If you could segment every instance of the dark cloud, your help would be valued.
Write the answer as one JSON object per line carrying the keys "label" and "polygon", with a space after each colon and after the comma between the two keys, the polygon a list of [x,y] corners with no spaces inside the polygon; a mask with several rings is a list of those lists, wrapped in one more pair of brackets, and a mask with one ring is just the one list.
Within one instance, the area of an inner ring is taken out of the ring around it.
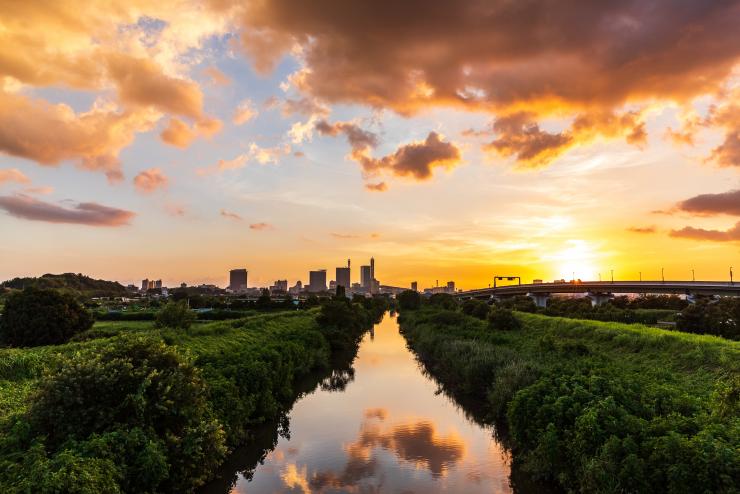
{"label": "dark cloud", "polygon": [[740,166],[740,125],[738,130],[734,130],[727,133],[724,140],[720,145],[713,149],[709,159],[717,163],[718,165],[728,167],[736,167]]}
{"label": "dark cloud", "polygon": [[426,180],[432,177],[434,167],[450,169],[455,167],[462,160],[459,148],[452,143],[443,141],[437,132],[430,132],[425,141],[412,143],[399,147],[394,153],[381,158],[375,158],[365,155],[360,155],[356,157],[367,176],[373,176],[385,172],[402,177],[410,177],[417,180]]}
{"label": "dark cloud", "polygon": [[82,224],[92,226],[116,227],[128,224],[135,215],[133,212],[105,206],[93,202],[75,204],[71,207],[62,206],[42,201],[28,196],[18,194],[11,196],[0,196],[0,208],[12,216],[23,219],[56,223]]}
{"label": "dark cloud", "polygon": [[378,139],[377,135],[361,128],[355,124],[347,122],[342,122],[330,123],[325,120],[319,120],[315,125],[315,129],[322,135],[336,136],[341,133],[345,135],[352,149],[353,153],[361,153],[370,148],[375,148],[378,144]]}
{"label": "dark cloud", "polygon": [[740,55],[740,4],[731,1],[677,2],[671,0],[606,2],[579,0],[568,3],[567,9],[557,0],[536,2],[416,0],[401,2],[386,0],[363,4],[338,0],[278,0],[250,3],[243,16],[242,46],[259,70],[268,71],[296,42],[302,45],[307,68],[296,77],[296,84],[308,94],[333,102],[358,102],[408,113],[433,103],[511,111],[524,105],[546,111],[561,111],[565,109],[612,109],[628,103],[658,99],[686,101],[698,95],[717,90],[731,72]]}
{"label": "dark cloud", "polygon": [[718,241],[735,241],[740,240],[740,221],[735,226],[727,230],[709,230],[687,226],[679,230],[672,230],[669,235],[673,237],[701,240]]}
{"label": "dark cloud", "polygon": [[714,194],[702,194],[683,201],[677,204],[676,208],[682,211],[698,215],[709,215],[726,214],[740,216],[740,188],[726,192]]}
{"label": "dark cloud", "polygon": [[512,115],[496,119],[493,125],[493,130],[498,136],[494,141],[486,145],[484,149],[495,151],[501,155],[507,157],[514,156],[518,162],[527,164],[527,166],[534,167],[545,165],[565,151],[572,143],[572,137],[563,133],[549,133],[541,130],[536,122],[532,121],[533,115],[526,113],[517,113]]}

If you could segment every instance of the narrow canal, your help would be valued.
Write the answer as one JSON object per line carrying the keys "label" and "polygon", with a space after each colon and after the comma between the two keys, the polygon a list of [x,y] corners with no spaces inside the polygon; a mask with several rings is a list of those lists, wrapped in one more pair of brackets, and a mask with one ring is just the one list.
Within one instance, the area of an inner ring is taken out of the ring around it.
{"label": "narrow canal", "polygon": [[[436,383],[424,373],[400,334],[395,317],[388,316],[364,336],[353,364],[354,373],[343,372],[336,376],[339,383],[328,380],[297,401],[288,416],[289,425],[273,425],[265,438],[236,452],[221,479],[205,487],[203,493],[274,493],[278,492],[315,493],[357,492],[362,493],[422,493],[451,492],[455,493],[510,492],[510,455],[494,438],[492,427],[477,423],[446,395],[440,392]],[[275,433],[282,427],[281,435]]]}

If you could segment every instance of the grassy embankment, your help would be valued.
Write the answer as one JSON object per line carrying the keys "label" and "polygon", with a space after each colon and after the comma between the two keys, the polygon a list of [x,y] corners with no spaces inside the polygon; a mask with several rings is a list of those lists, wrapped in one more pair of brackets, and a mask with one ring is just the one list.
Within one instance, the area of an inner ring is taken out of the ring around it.
{"label": "grassy embankment", "polygon": [[[59,364],[70,366],[80,355],[92,357],[114,345],[124,335],[138,335],[165,343],[168,348],[173,348],[196,368],[196,374],[205,384],[208,414],[223,433],[226,447],[232,448],[249,438],[251,428],[275,417],[296,398],[294,384],[315,370],[330,371],[332,354],[338,350],[355,348],[361,334],[382,312],[357,308],[346,322],[351,326],[342,331],[320,323],[319,309],[258,315],[238,320],[199,324],[187,331],[157,329],[149,322],[102,322],[69,344],[25,349],[0,349],[0,471],[0,492],[60,492],[75,484],[78,492],[86,492],[85,485],[104,485],[108,492],[126,492],[132,489],[131,469],[108,447],[106,454],[111,455],[112,465],[123,465],[119,478],[101,479],[98,471],[87,469],[92,444],[100,435],[64,438],[52,445],[41,437],[31,437],[33,418],[32,410],[39,389],[52,373],[59,373]],[[168,479],[165,464],[162,483],[147,486],[153,493],[165,490],[180,492],[195,487],[205,479]],[[41,459],[26,457],[20,447],[42,444]],[[58,461],[59,455],[70,452],[83,457],[83,464]],[[39,471],[52,480],[33,478]],[[106,410],[98,410],[102,417]]]}
{"label": "grassy embankment", "polygon": [[537,478],[548,479],[576,492],[738,492],[740,472],[740,343],[715,337],[672,332],[643,326],[577,320],[516,313],[523,326],[519,331],[495,331],[481,320],[453,311],[429,307],[400,314],[401,330],[428,370],[453,392],[484,404],[491,417],[507,427],[515,461]]}

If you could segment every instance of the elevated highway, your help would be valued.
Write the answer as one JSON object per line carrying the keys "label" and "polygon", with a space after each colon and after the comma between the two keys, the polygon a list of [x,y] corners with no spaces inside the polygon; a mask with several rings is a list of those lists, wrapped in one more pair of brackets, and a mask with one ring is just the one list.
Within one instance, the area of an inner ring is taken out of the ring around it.
{"label": "elevated highway", "polygon": [[457,292],[456,296],[463,299],[473,298],[486,299],[493,297],[502,298],[520,295],[532,296],[539,305],[544,305],[550,295],[584,293],[596,298],[598,303],[615,294],[669,294],[693,296],[699,296],[703,295],[740,296],[740,283],[715,281],[636,281],[579,281],[575,282],[561,282],[530,284],[522,284],[484,288]]}

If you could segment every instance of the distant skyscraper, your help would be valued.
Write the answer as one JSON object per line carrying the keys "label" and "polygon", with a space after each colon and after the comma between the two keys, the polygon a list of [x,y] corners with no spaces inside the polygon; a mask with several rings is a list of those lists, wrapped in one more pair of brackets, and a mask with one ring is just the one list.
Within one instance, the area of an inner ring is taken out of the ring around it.
{"label": "distant skyscraper", "polygon": [[162,287],[162,280],[156,280],[154,286],[155,289],[161,289]]}
{"label": "distant skyscraper", "polygon": [[346,292],[349,292],[351,288],[351,282],[350,280],[351,276],[350,267],[336,267],[336,286],[343,286]]}
{"label": "distant skyscraper", "polygon": [[411,283],[411,290],[416,291],[418,291],[418,283],[415,281]]}
{"label": "distant skyscraper", "polygon": [[319,292],[327,290],[326,279],[326,270],[318,270],[314,271],[309,271],[309,280],[308,291],[313,292]]}
{"label": "distant skyscraper", "polygon": [[234,292],[245,291],[247,288],[247,280],[248,274],[247,270],[242,268],[243,269],[234,269],[230,271],[230,276],[229,289]]}
{"label": "distant skyscraper", "polygon": [[455,291],[455,282],[453,281],[448,281],[446,287],[446,291],[449,293],[454,293]]}
{"label": "distant skyscraper", "polygon": [[147,279],[143,279],[141,283],[141,291],[145,291],[148,290],[149,286],[149,280]]}
{"label": "distant skyscraper", "polygon": [[360,267],[360,283],[363,289],[369,291],[371,287],[372,281],[372,275],[371,266],[367,265]]}
{"label": "distant skyscraper", "polygon": [[370,264],[370,276],[372,280],[375,280],[375,262],[373,257],[371,257]]}

